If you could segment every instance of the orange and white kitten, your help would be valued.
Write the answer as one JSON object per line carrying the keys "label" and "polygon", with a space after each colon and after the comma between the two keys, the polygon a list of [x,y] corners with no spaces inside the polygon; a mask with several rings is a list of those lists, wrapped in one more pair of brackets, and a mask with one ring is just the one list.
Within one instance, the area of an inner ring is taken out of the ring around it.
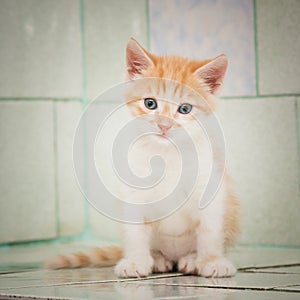
{"label": "orange and white kitten", "polygon": [[[140,218],[146,221],[139,225],[123,224],[123,249],[113,246],[105,248],[94,249],[90,254],[82,253],[56,257],[48,261],[48,267],[53,268],[78,267],[91,265],[96,266],[106,266],[116,264],[115,271],[119,277],[143,277],[156,272],[170,272],[176,264],[178,271],[187,274],[195,274],[206,277],[225,277],[234,275],[236,270],[232,263],[224,256],[226,247],[233,242],[238,231],[238,204],[229,187],[229,176],[225,176],[213,200],[204,208],[199,209],[199,202],[207,184],[211,169],[212,159],[211,148],[203,131],[199,130],[199,126],[194,116],[201,112],[209,115],[214,111],[217,100],[217,94],[222,83],[227,66],[227,57],[223,54],[211,60],[197,61],[175,56],[157,56],[143,49],[134,39],[130,39],[127,45],[127,74],[131,84],[126,93],[126,103],[133,117],[143,119],[150,124],[151,134],[145,135],[136,144],[128,158],[129,164],[137,175],[144,176],[149,173],[149,160],[154,154],[163,157],[166,171],[165,181],[149,191],[142,190],[129,194],[130,190],[122,189],[121,196],[124,200],[135,203],[148,203],[169,194],[172,187],[181,174],[182,167],[178,160],[178,153],[169,139],[184,143],[179,137],[183,129],[187,129],[197,150],[197,162],[200,172],[194,189],[191,193],[185,190],[186,186],[183,182],[175,196],[174,202],[179,203],[190,193],[188,200],[172,214],[155,222],[148,222],[147,212]],[[185,149],[185,155],[189,155],[189,149]],[[192,167],[195,162],[191,161]]]}

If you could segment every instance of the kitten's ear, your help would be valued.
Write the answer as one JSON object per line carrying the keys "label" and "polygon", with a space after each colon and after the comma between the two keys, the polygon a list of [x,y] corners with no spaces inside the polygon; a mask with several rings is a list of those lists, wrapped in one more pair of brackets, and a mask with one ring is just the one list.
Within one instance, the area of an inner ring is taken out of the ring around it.
{"label": "kitten's ear", "polygon": [[204,80],[205,84],[208,86],[210,93],[214,94],[217,93],[223,82],[223,80],[227,67],[227,59],[226,55],[222,54],[199,68],[195,71],[195,74]]}
{"label": "kitten's ear", "polygon": [[141,47],[135,39],[131,38],[128,42],[126,50],[126,55],[127,69],[128,75],[130,79],[134,78],[137,75],[142,73],[142,71],[150,67],[151,66],[153,66],[153,62],[149,55],[149,54],[146,50]]}

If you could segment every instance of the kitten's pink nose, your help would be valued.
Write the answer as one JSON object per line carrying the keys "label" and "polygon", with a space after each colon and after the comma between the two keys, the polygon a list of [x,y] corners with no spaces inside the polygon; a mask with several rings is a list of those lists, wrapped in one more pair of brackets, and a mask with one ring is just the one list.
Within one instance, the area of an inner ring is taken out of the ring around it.
{"label": "kitten's pink nose", "polygon": [[163,133],[165,133],[173,126],[169,125],[165,125],[159,124],[158,126]]}

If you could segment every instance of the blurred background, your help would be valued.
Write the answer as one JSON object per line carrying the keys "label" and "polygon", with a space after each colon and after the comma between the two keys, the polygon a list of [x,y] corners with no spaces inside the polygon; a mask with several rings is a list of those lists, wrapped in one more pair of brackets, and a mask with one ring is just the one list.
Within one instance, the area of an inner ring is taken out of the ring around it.
{"label": "blurred background", "polygon": [[[233,188],[241,203],[241,233],[239,239],[241,245],[292,247],[300,247],[299,151],[300,77],[300,2],[296,0],[71,0],[0,0],[0,194],[0,243],[2,247],[32,243],[47,243],[97,239],[109,242],[119,241],[118,224],[101,215],[85,201],[77,186],[72,167],[72,144],[74,131],[80,115],[86,105],[103,91],[123,81],[125,66],[125,47],[129,37],[134,37],[146,48],[158,54],[176,54],[197,59],[211,58],[225,52],[228,56],[229,66],[219,107],[219,115],[224,131],[227,144],[228,167],[233,179]],[[102,105],[107,108],[111,104],[104,101]]]}

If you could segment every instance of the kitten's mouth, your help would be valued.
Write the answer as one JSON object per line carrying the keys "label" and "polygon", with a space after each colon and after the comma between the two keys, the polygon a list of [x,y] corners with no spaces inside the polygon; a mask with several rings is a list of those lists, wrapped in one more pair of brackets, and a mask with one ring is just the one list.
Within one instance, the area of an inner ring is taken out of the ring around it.
{"label": "kitten's mouth", "polygon": [[163,138],[167,138],[167,134],[165,132],[161,132],[160,134],[159,132],[159,136]]}

